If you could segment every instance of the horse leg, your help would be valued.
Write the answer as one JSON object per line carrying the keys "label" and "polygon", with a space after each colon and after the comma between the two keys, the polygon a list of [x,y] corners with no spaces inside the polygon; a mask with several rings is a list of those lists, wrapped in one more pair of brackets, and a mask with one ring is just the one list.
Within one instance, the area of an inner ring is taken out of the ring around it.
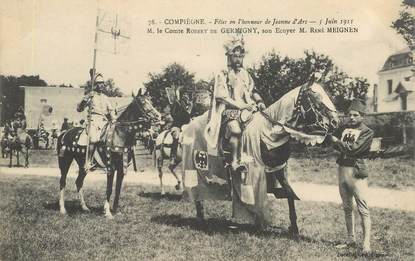
{"label": "horse leg", "polygon": [[16,151],[16,157],[17,165],[15,166],[20,167],[19,156],[20,152],[18,148]]}
{"label": "horse leg", "polygon": [[287,198],[289,209],[289,216],[291,225],[290,229],[291,235],[297,242],[299,239],[299,230],[297,224],[297,216],[295,207],[295,203],[294,198],[290,197],[288,198]]}
{"label": "horse leg", "polygon": [[290,230],[292,237],[296,240],[300,239],[299,238],[299,232],[297,224],[297,217],[294,200],[298,198],[294,192],[289,184],[287,179],[285,175],[284,176],[284,171],[278,173],[276,177],[283,188],[286,192],[287,194],[287,198],[289,209],[289,215],[291,226],[290,225]]}
{"label": "horse leg", "polygon": [[86,204],[84,199],[83,190],[83,186],[84,180],[87,174],[87,172],[85,168],[85,158],[83,157],[79,157],[79,156],[75,158],[79,167],[79,169],[78,176],[75,182],[77,189],[78,194],[80,201],[81,207],[83,211],[89,211],[89,209]]}
{"label": "horse leg", "polygon": [[63,214],[63,215],[67,213],[65,207],[64,203],[65,205],[64,195],[66,184],[66,179],[69,168],[73,159],[73,155],[72,157],[71,154],[69,159],[67,159],[63,157],[59,157],[58,161],[60,170],[61,171],[60,186],[60,197],[59,201],[60,213]]}
{"label": "horse leg", "polygon": [[177,175],[175,171],[175,167],[176,168],[178,164],[176,163],[172,164],[170,164],[168,168],[169,168],[170,171],[176,179],[177,181],[177,185],[175,187],[176,190],[180,190],[181,186],[181,182]]}
{"label": "horse leg", "polygon": [[10,159],[9,164],[9,168],[13,167],[12,166],[12,162],[13,150],[14,149],[10,148],[9,153],[9,157]]}
{"label": "horse leg", "polygon": [[165,193],[163,183],[163,175],[162,166],[158,166],[158,169],[157,167],[159,174],[160,186],[161,196],[165,195]]}
{"label": "horse leg", "polygon": [[124,175],[123,166],[121,166],[117,171],[116,183],[115,190],[115,194],[113,206],[113,212],[116,213],[119,205],[119,202],[121,191]]}
{"label": "horse leg", "polygon": [[28,168],[29,164],[29,149],[30,148],[26,147],[25,158],[25,168]]}
{"label": "horse leg", "polygon": [[106,200],[104,204],[104,212],[106,217],[112,219],[113,217],[110,210],[110,200],[112,192],[113,181],[114,175],[114,170],[111,168],[112,169],[108,170],[107,177],[107,183],[106,196]]}
{"label": "horse leg", "polygon": [[196,217],[201,220],[204,220],[204,212],[203,201],[199,200],[197,200],[195,201],[196,211]]}

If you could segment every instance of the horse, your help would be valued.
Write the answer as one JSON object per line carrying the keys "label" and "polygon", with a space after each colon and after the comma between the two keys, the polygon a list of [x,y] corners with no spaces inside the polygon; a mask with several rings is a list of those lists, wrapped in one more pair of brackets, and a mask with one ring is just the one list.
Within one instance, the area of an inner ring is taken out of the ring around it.
{"label": "horse", "polygon": [[[234,218],[248,219],[262,228],[267,224],[266,201],[267,193],[272,193],[277,198],[287,198],[289,207],[290,225],[291,235],[298,240],[299,234],[294,200],[299,199],[287,180],[287,163],[290,153],[289,139],[293,138],[306,144],[313,145],[319,144],[338,127],[339,119],[336,109],[330,97],[321,84],[310,82],[293,89],[263,111],[254,113],[251,117],[244,117],[246,121],[241,141],[241,167],[234,171],[229,165],[231,160],[230,153],[220,140],[216,155],[209,147],[204,137],[209,117],[209,112],[194,119],[190,124],[183,126],[182,153],[183,180],[184,194],[195,202],[197,218],[204,220],[204,211],[203,200],[210,199],[232,200]],[[241,117],[247,114],[242,111]]]}
{"label": "horse", "polygon": [[12,129],[5,134],[1,141],[2,145],[2,151],[3,151],[9,154],[9,168],[13,167],[12,166],[12,162],[13,154],[16,153],[16,159],[17,167],[20,167],[20,154],[23,154],[25,161],[24,167],[26,168],[29,167],[29,149],[32,147],[33,143],[32,137],[26,132],[25,126],[25,122],[20,120],[16,120],[12,122]]}
{"label": "horse", "polygon": [[[184,124],[188,124],[193,116],[193,112],[192,108],[194,103],[186,96],[182,96],[182,100],[176,101],[172,104],[171,115],[173,119],[173,127],[169,129],[163,131],[155,138],[155,142],[154,147],[152,152],[154,165],[157,169],[159,174],[160,186],[160,192],[162,197],[165,193],[163,183],[163,164],[164,160],[171,160],[171,152],[174,140],[173,139],[173,132],[178,132],[174,135],[182,131],[180,129]],[[175,178],[177,182],[175,186],[176,191],[181,189],[181,180],[178,176],[175,170],[181,161],[181,156],[180,133],[178,139],[176,158],[175,158],[174,162],[169,164],[168,168],[170,172]]]}
{"label": "horse", "polygon": [[[171,156],[171,147],[173,142],[172,131],[171,129],[162,131],[155,140],[155,144],[152,153],[154,166],[157,168],[159,174],[160,186],[160,192],[161,196],[165,195],[165,192],[163,184],[163,164],[164,160],[170,160]],[[179,141],[177,151],[177,155],[175,160],[173,164],[169,164],[168,168],[170,172],[175,178],[177,183],[175,186],[176,191],[181,189],[181,180],[174,169],[180,164],[181,160],[181,146]]]}
{"label": "horse", "polygon": [[[112,209],[115,214],[117,212],[123,178],[127,170],[128,164],[134,157],[133,152],[134,138],[137,131],[141,131],[150,128],[150,125],[161,120],[161,115],[152,105],[148,95],[146,93],[142,94],[141,88],[137,95],[133,98],[132,102],[123,109],[118,111],[118,115],[114,123],[107,123],[102,132],[101,136],[101,140],[97,146],[94,155],[95,160],[101,165],[105,167],[107,175],[106,198],[104,205],[104,212],[106,217],[113,218],[110,208],[110,200],[112,192],[114,174],[117,170],[117,175],[115,192],[115,196]],[[85,211],[89,210],[85,202],[83,194],[83,183],[88,171],[85,169],[86,155],[86,142],[81,143],[82,133],[86,130],[81,127],[74,127],[61,134],[58,138],[58,142],[57,146],[59,167],[61,175],[60,182],[60,194],[59,205],[61,214],[66,214],[64,195],[67,174],[72,161],[75,160],[79,168],[78,176],[75,182],[77,189],[82,209]]]}

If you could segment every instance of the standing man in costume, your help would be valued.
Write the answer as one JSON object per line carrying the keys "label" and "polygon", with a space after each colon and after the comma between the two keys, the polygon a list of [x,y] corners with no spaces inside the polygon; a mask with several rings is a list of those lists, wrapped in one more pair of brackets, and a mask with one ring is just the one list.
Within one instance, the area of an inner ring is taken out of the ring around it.
{"label": "standing man in costume", "polygon": [[88,105],[90,117],[88,138],[89,140],[89,157],[87,167],[91,166],[94,153],[98,142],[100,141],[101,133],[107,123],[115,120],[114,110],[107,96],[103,93],[105,86],[102,76],[98,74],[95,80],[95,90],[90,91],[86,89],[86,94],[82,101],[78,104],[77,108],[78,112],[83,111]]}
{"label": "standing man in costume", "polygon": [[339,190],[343,205],[345,216],[345,220],[348,237],[347,246],[352,246],[356,244],[355,227],[353,208],[353,198],[356,202],[358,211],[362,220],[362,227],[364,236],[363,243],[363,253],[368,255],[371,251],[370,243],[371,225],[370,214],[366,198],[366,194],[368,190],[367,177],[367,167],[364,158],[369,151],[374,134],[372,130],[363,123],[365,112],[365,105],[359,100],[353,100],[349,108],[348,112],[350,119],[349,123],[345,127],[340,129],[340,135],[337,137],[333,136],[329,136],[333,144],[335,149],[341,153],[337,160],[338,168]]}
{"label": "standing man in costume", "polygon": [[219,134],[222,132],[226,141],[230,146],[232,151],[232,160],[231,167],[235,170],[240,164],[240,139],[244,127],[241,118],[241,111],[247,111],[252,112],[257,109],[261,110],[265,109],[265,105],[259,94],[255,91],[253,79],[243,67],[243,61],[245,54],[244,39],[237,37],[225,44],[226,55],[227,59],[227,69],[219,73],[215,78],[214,92],[210,117],[209,122],[205,131],[205,136],[208,146],[208,153],[211,155],[217,155],[219,139]]}
{"label": "standing man in costume", "polygon": [[191,113],[192,105],[188,94],[184,93],[181,97],[182,98],[178,97],[174,102],[171,107],[171,116],[173,120],[171,128],[171,134],[173,139],[171,147],[171,161],[170,165],[176,165],[177,158],[177,154],[180,132],[181,134],[181,128],[184,124],[188,124],[191,119]]}

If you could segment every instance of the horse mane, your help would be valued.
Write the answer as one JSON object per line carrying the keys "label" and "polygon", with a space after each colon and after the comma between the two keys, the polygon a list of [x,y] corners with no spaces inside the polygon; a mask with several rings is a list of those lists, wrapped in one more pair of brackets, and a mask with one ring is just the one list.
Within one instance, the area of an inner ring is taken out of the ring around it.
{"label": "horse mane", "polygon": [[132,101],[127,105],[120,108],[122,109],[120,114],[116,117],[116,121],[119,122],[130,121],[135,120],[129,118],[131,113],[134,109],[135,105],[136,107],[134,113],[138,113],[139,114],[139,118],[143,114],[141,109],[139,107],[135,99],[137,99],[137,97],[133,97]]}
{"label": "horse mane", "polygon": [[273,122],[279,122],[283,124],[285,123],[292,118],[294,111],[295,105],[298,98],[299,93],[301,86],[300,86],[293,89],[284,95],[278,100],[271,105],[266,109],[264,111]]}

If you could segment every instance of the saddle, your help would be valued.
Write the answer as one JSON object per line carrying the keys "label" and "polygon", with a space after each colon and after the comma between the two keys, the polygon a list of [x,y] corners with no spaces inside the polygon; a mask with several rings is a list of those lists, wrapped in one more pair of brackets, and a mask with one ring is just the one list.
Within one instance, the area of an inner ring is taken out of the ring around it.
{"label": "saddle", "polygon": [[156,138],[156,144],[157,144],[155,149],[159,149],[161,152],[163,156],[163,158],[170,158],[171,152],[171,148],[173,141],[172,132],[171,130],[167,130],[163,132]]}

